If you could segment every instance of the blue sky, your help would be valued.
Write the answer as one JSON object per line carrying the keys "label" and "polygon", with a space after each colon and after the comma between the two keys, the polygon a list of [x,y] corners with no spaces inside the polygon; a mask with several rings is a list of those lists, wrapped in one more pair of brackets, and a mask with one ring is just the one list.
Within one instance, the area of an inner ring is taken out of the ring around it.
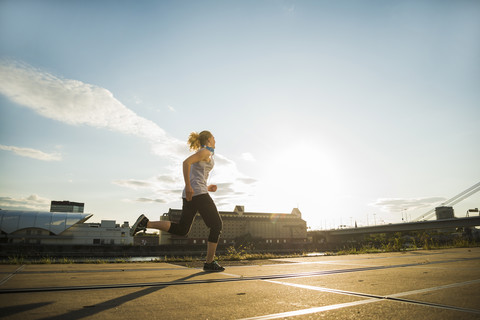
{"label": "blue sky", "polygon": [[[0,7],[0,209],[49,210],[50,199],[85,202],[85,211],[94,214],[92,221],[107,219],[133,222],[141,212],[154,219],[172,208],[181,208],[181,161],[189,154],[186,142],[189,132],[208,129],[217,137],[216,166],[209,182],[220,187],[213,196],[220,210],[233,210],[235,205],[244,205],[247,211],[287,213],[297,206],[311,228],[328,228],[357,221],[359,225],[400,222],[404,215],[412,219],[480,181],[480,127],[480,1],[91,1],[2,1]],[[456,216],[464,216],[467,209],[480,207],[480,192],[455,206]]]}

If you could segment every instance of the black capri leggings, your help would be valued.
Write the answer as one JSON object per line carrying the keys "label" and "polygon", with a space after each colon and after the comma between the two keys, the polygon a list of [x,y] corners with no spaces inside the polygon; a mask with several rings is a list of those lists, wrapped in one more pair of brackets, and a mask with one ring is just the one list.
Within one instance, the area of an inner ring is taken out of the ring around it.
{"label": "black capri leggings", "polygon": [[179,223],[172,222],[168,232],[176,235],[185,236],[189,233],[194,219],[197,212],[199,212],[206,225],[210,230],[208,241],[217,244],[222,230],[223,224],[215,204],[209,194],[202,194],[197,196],[193,196],[191,201],[188,201],[183,197],[183,205],[181,217]]}

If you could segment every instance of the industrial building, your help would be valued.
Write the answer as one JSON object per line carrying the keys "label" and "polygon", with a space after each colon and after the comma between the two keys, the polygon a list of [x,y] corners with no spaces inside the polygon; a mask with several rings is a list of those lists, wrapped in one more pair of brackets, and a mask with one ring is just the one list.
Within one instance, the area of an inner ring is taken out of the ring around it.
{"label": "industrial building", "polygon": [[[294,243],[305,243],[307,236],[307,229],[306,222],[302,219],[300,209],[294,208],[291,213],[265,213],[245,212],[244,206],[236,206],[233,211],[221,211],[219,212],[223,222],[223,230],[220,239],[220,244],[234,244],[240,241],[247,239],[253,242],[275,245],[283,244],[288,245]],[[160,244],[206,244],[209,231],[200,215],[198,213],[187,237],[173,235],[166,232],[161,232],[160,240]],[[179,221],[182,211],[178,209],[169,209],[169,211],[162,216],[160,220]]]}
{"label": "industrial building", "polygon": [[112,220],[102,220],[101,223],[85,223],[85,221],[92,217],[92,214],[69,212],[52,212],[32,211],[0,210],[0,243],[23,244],[54,245],[126,245],[133,244],[133,238],[129,234],[130,227],[127,221],[121,226]]}

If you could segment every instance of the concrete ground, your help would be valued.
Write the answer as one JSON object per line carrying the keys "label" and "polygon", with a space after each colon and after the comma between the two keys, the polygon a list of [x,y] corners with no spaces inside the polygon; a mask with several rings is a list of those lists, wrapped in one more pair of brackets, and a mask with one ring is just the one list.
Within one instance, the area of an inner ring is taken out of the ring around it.
{"label": "concrete ground", "polygon": [[461,319],[480,319],[480,248],[465,248],[414,252],[280,259],[267,263],[247,265],[229,266],[224,273],[205,273],[199,269],[164,263],[23,265],[0,265],[0,318],[25,320],[30,319],[284,319]]}

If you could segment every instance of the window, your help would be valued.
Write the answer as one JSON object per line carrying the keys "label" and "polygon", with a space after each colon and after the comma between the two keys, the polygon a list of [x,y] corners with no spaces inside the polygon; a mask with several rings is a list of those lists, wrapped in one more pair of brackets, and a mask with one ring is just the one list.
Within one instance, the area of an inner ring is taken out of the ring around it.
{"label": "window", "polygon": [[93,239],[93,244],[100,244],[100,239]]}

